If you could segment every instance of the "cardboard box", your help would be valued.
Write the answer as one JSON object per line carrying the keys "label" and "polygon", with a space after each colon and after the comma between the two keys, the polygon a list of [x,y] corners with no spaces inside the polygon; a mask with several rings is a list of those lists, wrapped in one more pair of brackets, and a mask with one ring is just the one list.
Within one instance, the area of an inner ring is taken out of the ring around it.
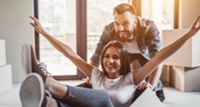
{"label": "cardboard box", "polygon": [[160,101],[153,91],[151,89],[147,88],[133,103],[130,107],[164,107],[164,104],[160,102]]}
{"label": "cardboard box", "polygon": [[12,88],[12,78],[11,69],[11,65],[3,65],[5,66],[0,66],[0,86],[1,84],[0,89],[0,94],[3,93]]}
{"label": "cardboard box", "polygon": [[170,75],[168,74],[170,73],[169,68],[171,68],[167,65],[163,65],[162,72],[160,78],[160,79],[162,82],[164,86],[169,86],[170,79]]}
{"label": "cardboard box", "polygon": [[177,89],[181,91],[191,92],[191,91],[193,92],[200,91],[200,67],[191,68],[187,67],[174,66],[170,67],[172,68],[170,72],[170,84]]}
{"label": "cardboard box", "polygon": [[6,65],[6,53],[5,50],[6,52],[5,47],[5,40],[0,40],[0,66],[5,65]]}
{"label": "cardboard box", "polygon": [[[177,52],[164,61],[164,64],[168,65],[172,65],[188,67],[195,67],[200,66],[200,56],[199,58],[200,52],[200,32],[198,32],[195,36],[189,39]],[[188,30],[188,29],[178,29],[174,30],[164,30],[162,33],[163,43],[163,47],[165,47],[167,46],[185,34]]]}

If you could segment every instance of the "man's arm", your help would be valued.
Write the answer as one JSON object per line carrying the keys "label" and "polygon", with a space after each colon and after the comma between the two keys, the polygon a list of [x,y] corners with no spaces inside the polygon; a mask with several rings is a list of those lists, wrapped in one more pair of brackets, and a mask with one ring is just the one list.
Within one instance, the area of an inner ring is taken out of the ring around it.
{"label": "man's arm", "polygon": [[[148,29],[147,36],[147,42],[148,44],[149,54],[151,58],[160,50],[161,46],[161,40],[159,35],[159,31],[156,26],[154,22],[152,22],[150,28]],[[162,71],[162,64],[160,64],[152,73],[149,78],[149,81],[148,81],[152,86],[154,89],[157,84],[161,75]]]}
{"label": "man's arm", "polygon": [[151,85],[153,90],[155,88],[160,78],[162,71],[162,64],[160,64],[152,73],[149,78],[149,81],[148,81]]}

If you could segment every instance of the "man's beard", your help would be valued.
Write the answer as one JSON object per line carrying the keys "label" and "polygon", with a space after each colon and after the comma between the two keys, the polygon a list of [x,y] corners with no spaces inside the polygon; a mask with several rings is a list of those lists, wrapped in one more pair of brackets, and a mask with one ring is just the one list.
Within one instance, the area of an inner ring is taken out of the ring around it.
{"label": "man's beard", "polygon": [[134,39],[134,35],[133,32],[132,32],[125,30],[123,31],[117,32],[117,37],[120,41],[125,42],[130,42]]}

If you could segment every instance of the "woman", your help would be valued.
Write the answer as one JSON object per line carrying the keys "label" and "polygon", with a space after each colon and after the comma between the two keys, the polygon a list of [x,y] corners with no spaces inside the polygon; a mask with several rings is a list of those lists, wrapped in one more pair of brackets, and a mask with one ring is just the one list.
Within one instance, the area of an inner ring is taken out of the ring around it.
{"label": "woman", "polygon": [[[198,16],[188,32],[175,42],[160,51],[147,63],[142,67],[138,69],[134,69],[133,72],[130,69],[130,64],[128,60],[128,56],[126,51],[124,47],[120,43],[116,41],[112,41],[104,47],[101,58],[101,63],[103,72],[99,72],[99,69],[89,64],[81,58],[75,53],[74,53],[70,47],[57,40],[47,33],[40,24],[38,20],[34,17],[29,17],[35,22],[30,24],[35,28],[36,31],[42,35],[59,51],[73,62],[78,68],[82,72],[89,78],[91,79],[93,89],[98,89],[96,90],[86,89],[74,87],[66,86],[58,82],[52,78],[48,76],[44,75],[35,62],[34,63],[35,68],[38,68],[34,72],[38,73],[42,78],[44,83],[45,89],[51,93],[54,98],[61,100],[67,104],[73,106],[93,106],[97,107],[97,106],[101,107],[106,106],[125,107],[130,106],[134,91],[135,87],[148,76],[149,76],[158,65],[175,52],[190,38],[196,34],[200,28],[200,16]],[[47,102],[47,106],[50,101],[47,96],[42,98],[49,100],[47,101],[42,99],[41,102]],[[125,94],[128,92],[119,90],[128,90],[130,94]],[[79,99],[77,93],[83,96]],[[26,85],[22,84],[22,87],[26,87]],[[120,98],[125,95],[125,98],[121,99]],[[107,99],[107,92],[109,97]],[[36,75],[32,77],[37,77]],[[125,92],[124,94],[120,92]],[[28,81],[29,79],[24,80]],[[23,88],[20,89],[23,91]]]}

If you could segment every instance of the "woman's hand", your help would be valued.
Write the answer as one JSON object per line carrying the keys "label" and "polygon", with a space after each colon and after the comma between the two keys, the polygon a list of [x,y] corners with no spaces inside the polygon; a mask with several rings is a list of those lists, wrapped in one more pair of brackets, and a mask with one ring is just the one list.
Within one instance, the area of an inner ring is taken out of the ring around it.
{"label": "woman's hand", "polygon": [[32,16],[29,17],[35,22],[32,22],[30,23],[38,33],[42,34],[42,35],[46,32],[38,20],[38,19]]}
{"label": "woman's hand", "polygon": [[198,15],[198,16],[193,23],[190,28],[189,32],[187,32],[191,35],[195,35],[200,29],[200,15]]}

